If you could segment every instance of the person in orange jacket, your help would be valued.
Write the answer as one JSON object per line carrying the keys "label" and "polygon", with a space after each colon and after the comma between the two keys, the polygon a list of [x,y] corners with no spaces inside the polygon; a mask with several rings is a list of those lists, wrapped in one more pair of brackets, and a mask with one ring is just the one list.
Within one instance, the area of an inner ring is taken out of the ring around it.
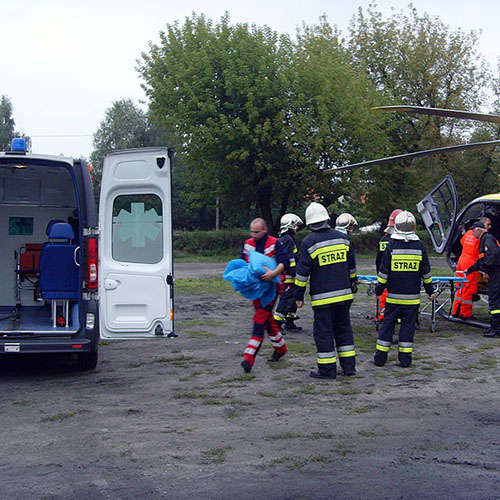
{"label": "person in orange jacket", "polygon": [[[471,273],[467,277],[467,282],[461,284],[457,284],[452,312],[452,317],[468,320],[473,320],[477,319],[472,314],[473,300],[473,296],[477,294],[479,271]],[[456,272],[464,271],[474,264],[479,259],[479,244],[480,240],[474,237],[472,229],[469,229],[461,239],[462,251],[457,264]],[[484,225],[487,232],[491,229],[491,220],[487,217],[482,217],[480,220]]]}

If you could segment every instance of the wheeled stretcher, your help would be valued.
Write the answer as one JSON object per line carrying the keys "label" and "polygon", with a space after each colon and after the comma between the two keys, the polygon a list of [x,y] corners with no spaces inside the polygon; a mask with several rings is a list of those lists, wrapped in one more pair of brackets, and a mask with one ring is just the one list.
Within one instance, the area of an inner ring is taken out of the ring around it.
{"label": "wheeled stretcher", "polygon": [[[447,319],[451,319],[451,310],[455,295],[456,285],[468,281],[462,273],[456,273],[459,275],[433,277],[432,281],[434,288],[434,296],[432,300],[425,304],[420,309],[419,314],[424,315],[429,315],[431,319],[430,331],[434,333],[436,325],[436,316],[439,315]],[[375,295],[375,289],[378,277],[375,275],[358,275],[359,282],[368,286],[367,294],[371,296]],[[445,291],[449,291],[449,295],[441,297]],[[376,317],[378,317],[378,299],[377,306]],[[449,310],[446,314],[445,309],[448,305]],[[377,328],[378,331],[378,323]]]}

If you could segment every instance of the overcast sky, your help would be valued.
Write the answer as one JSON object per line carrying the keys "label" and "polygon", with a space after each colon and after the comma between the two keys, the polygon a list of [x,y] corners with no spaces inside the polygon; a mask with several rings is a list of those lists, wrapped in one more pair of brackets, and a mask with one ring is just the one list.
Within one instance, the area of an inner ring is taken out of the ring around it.
{"label": "overcast sky", "polygon": [[[70,0],[26,0],[19,2],[0,0],[1,10],[0,44],[1,50],[0,79],[0,95],[7,95],[12,101],[16,129],[32,137],[34,152],[88,157],[92,150],[92,136],[113,101],[129,97],[137,103],[145,98],[135,66],[141,52],[148,51],[148,41],[158,42],[158,32],[177,20],[181,22],[193,12],[202,13],[217,22],[227,10],[233,23],[244,22],[266,25],[279,32],[293,34],[304,22],[309,25],[316,23],[321,15],[326,14],[331,24],[335,24],[345,33],[350,20],[360,6],[366,9],[370,0],[231,0],[192,1],[154,0],[88,0],[77,2]],[[499,36],[500,0],[415,0],[413,4],[421,15],[425,12],[438,17],[452,29],[481,30],[480,50],[495,70],[500,51]],[[406,10],[409,0],[378,0],[378,9],[388,16],[393,8]]]}

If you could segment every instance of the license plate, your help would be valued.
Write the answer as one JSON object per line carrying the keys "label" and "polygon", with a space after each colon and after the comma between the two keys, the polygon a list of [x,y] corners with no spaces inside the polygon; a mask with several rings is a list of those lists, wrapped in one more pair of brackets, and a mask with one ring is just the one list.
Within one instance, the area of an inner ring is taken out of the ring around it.
{"label": "license plate", "polygon": [[18,343],[6,343],[4,346],[4,352],[20,352],[20,344]]}

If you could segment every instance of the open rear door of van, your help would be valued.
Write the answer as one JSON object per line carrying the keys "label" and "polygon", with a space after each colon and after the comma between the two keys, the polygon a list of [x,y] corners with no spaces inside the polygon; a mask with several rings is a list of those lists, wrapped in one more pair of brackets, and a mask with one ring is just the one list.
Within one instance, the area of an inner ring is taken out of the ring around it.
{"label": "open rear door of van", "polygon": [[169,336],[173,331],[173,267],[171,201],[171,151],[166,148],[143,148],[109,153],[104,159],[101,188],[99,214],[99,269],[100,327],[101,337],[119,339]]}
{"label": "open rear door of van", "polygon": [[440,183],[417,204],[417,208],[430,235],[435,251],[440,254],[444,252],[450,235],[451,235],[457,217],[458,203],[458,198],[455,184],[452,176],[449,173]]}

